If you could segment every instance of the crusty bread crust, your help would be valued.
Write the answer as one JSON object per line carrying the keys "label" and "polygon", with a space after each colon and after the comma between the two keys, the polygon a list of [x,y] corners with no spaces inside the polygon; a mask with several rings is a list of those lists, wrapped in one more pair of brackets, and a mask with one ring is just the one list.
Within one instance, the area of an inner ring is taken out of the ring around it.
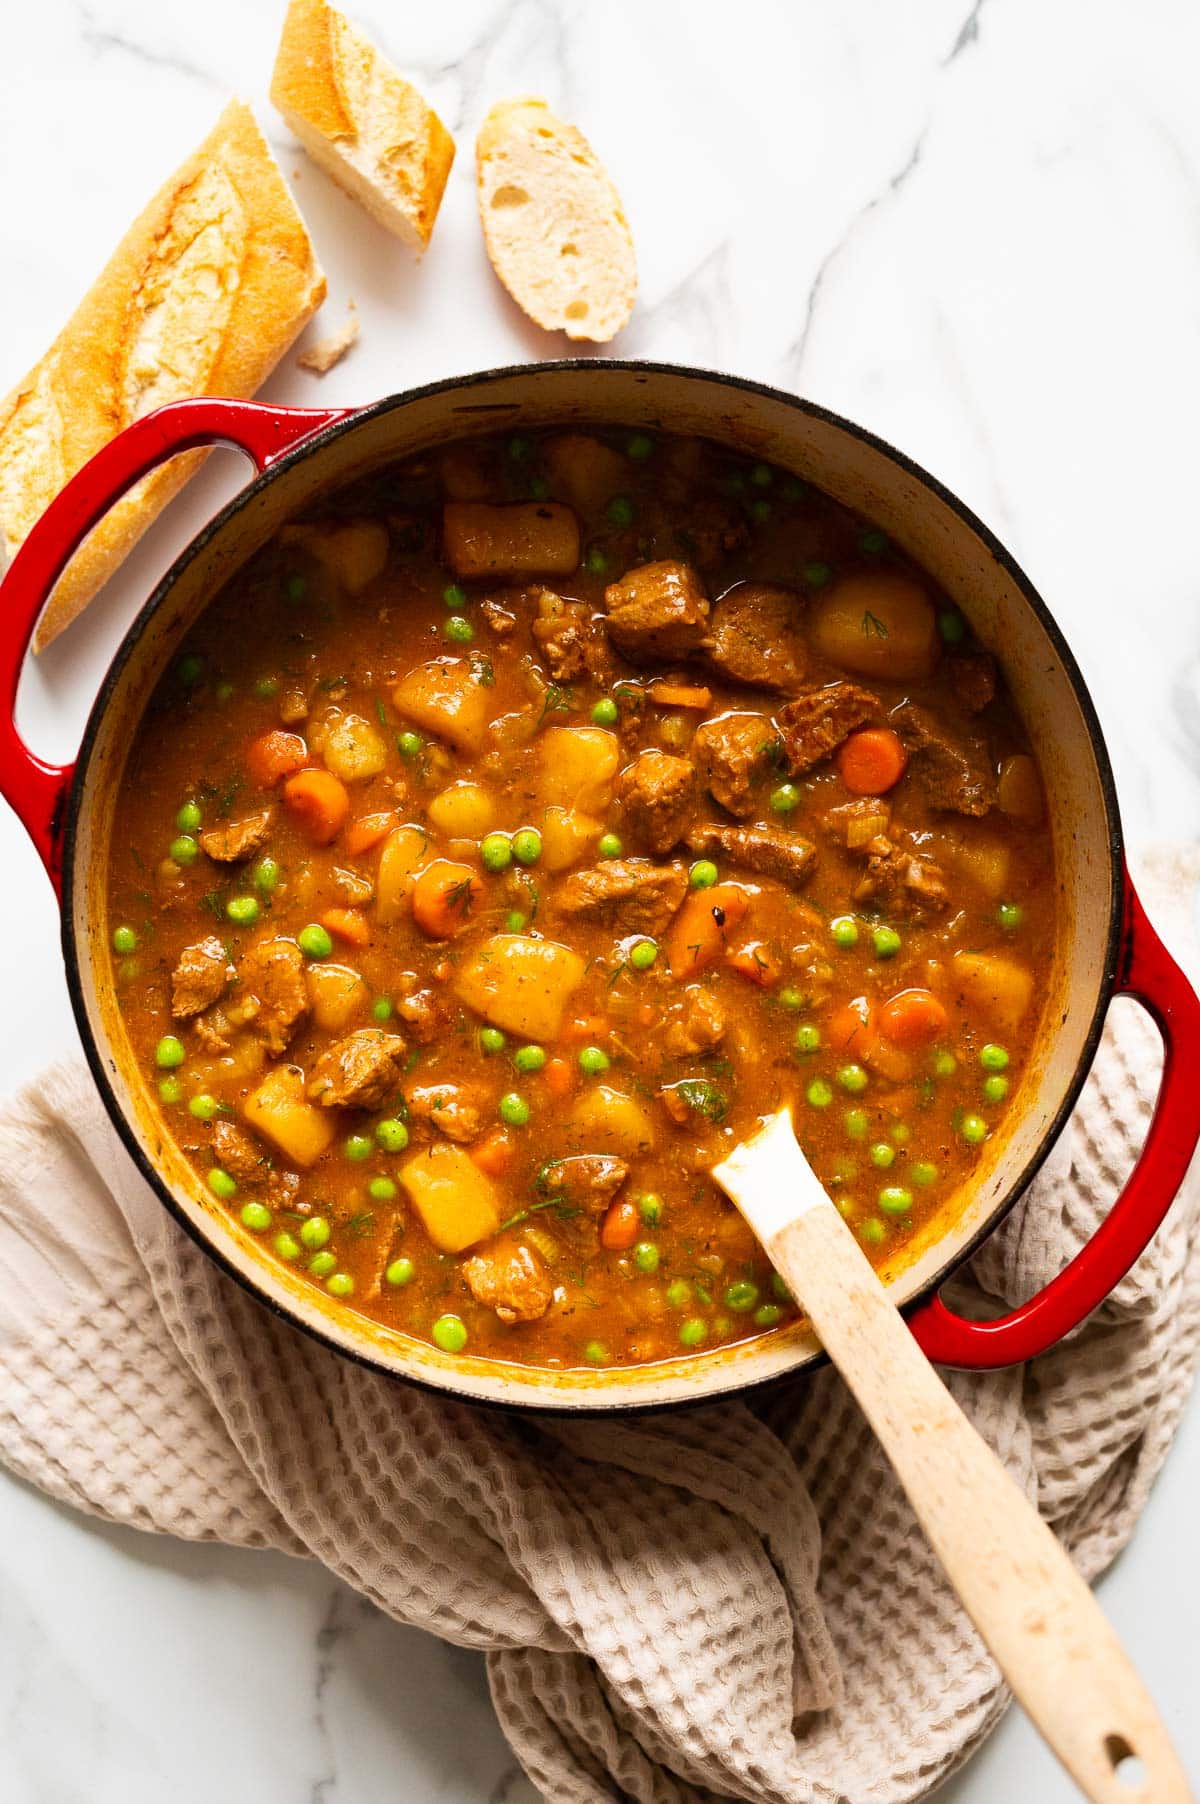
{"label": "crusty bread crust", "polygon": [[527,97],[493,105],[478,134],[476,149],[479,208],[486,246],[495,271],[516,302],[542,328],[564,331],[569,338],[607,342],[628,322],[636,290],[636,263],[632,236],[617,190],[583,134],[554,115],[543,100]]}
{"label": "crusty bread crust", "polygon": [[[45,508],[73,474],[125,426],[165,402],[199,394],[249,397],[258,389],[321,302],[326,288],[306,229],[250,108],[236,99],[226,107],[212,133],[166,182],[126,234],[112,258],[44,358],[0,405],[0,567],[12,558]],[[34,644],[40,651],[77,616],[206,454],[183,455],[147,477],[111,509],[71,561],[39,623]]]}
{"label": "crusty bread crust", "polygon": [[383,226],[420,251],[429,243],[455,152],[454,140],[432,108],[361,32],[324,0],[290,0],[271,84],[271,100],[311,157]]}

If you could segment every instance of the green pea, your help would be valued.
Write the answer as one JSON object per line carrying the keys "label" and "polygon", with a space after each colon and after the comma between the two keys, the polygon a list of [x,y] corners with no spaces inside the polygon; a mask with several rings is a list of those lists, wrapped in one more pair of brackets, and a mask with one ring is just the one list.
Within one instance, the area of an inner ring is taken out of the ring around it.
{"label": "green pea", "polygon": [[384,1274],[385,1282],[393,1287],[402,1288],[412,1281],[416,1269],[413,1261],[408,1256],[401,1256],[390,1263],[386,1268]]}
{"label": "green pea", "polygon": [[296,1261],[301,1255],[302,1249],[300,1244],[290,1232],[282,1231],[274,1237],[272,1244],[277,1255],[282,1259],[290,1263]]}
{"label": "green pea", "polygon": [[626,443],[626,454],[632,461],[643,462],[649,459],[653,452],[654,447],[652,439],[644,433],[634,433]]}
{"label": "green pea", "polygon": [[333,1296],[343,1298],[350,1296],[354,1289],[354,1279],[350,1274],[340,1271],[336,1271],[326,1279],[326,1289]]}
{"label": "green pea", "polygon": [[886,1214],[895,1215],[906,1215],[912,1210],[912,1192],[903,1186],[886,1186],[879,1191],[877,1200],[879,1208]]}
{"label": "green pea", "polygon": [[397,738],[397,747],[400,755],[406,758],[412,758],[417,756],[423,748],[423,740],[419,734],[409,729],[400,733]]}
{"label": "green pea", "polygon": [[314,1216],[305,1221],[300,1228],[299,1237],[305,1248],[311,1251],[319,1251],[326,1247],[331,1237],[331,1228],[327,1219],[321,1216]]}
{"label": "green pea", "polygon": [[904,1146],[911,1138],[911,1129],[905,1122],[896,1122],[888,1130],[890,1139],[898,1146]]}
{"label": "green pea", "polygon": [[466,1326],[458,1316],[453,1314],[442,1314],[433,1324],[431,1333],[434,1344],[441,1350],[450,1354],[456,1354],[462,1351],[467,1344],[468,1334]]}
{"label": "green pea", "polygon": [[880,1169],[889,1169],[894,1162],[896,1155],[894,1147],[886,1142],[881,1141],[872,1145],[869,1151],[869,1156],[873,1165]]}
{"label": "green pea", "polygon": [[391,1019],[393,1012],[393,1005],[390,999],[383,997],[379,997],[372,1003],[372,1018],[379,1023],[384,1023]]}
{"label": "green pea", "polygon": [[873,932],[873,945],[877,957],[881,959],[890,959],[900,951],[902,944],[901,935],[891,926],[877,926]]}
{"label": "green pea", "polygon": [[241,1208],[240,1217],[243,1225],[249,1230],[255,1232],[266,1232],[273,1224],[273,1217],[270,1210],[260,1202],[250,1201]]}
{"label": "green pea", "polygon": [[546,479],[540,475],[532,478],[529,483],[529,492],[530,498],[538,501],[546,499],[549,494],[549,485]]}
{"label": "green pea", "polygon": [[343,1144],[343,1151],[346,1158],[355,1163],[360,1163],[369,1158],[374,1150],[373,1140],[362,1134],[352,1134],[346,1138]]}
{"label": "green pea", "polygon": [[860,534],[858,542],[860,551],[869,556],[878,556],[888,548],[889,540],[885,533],[877,529],[872,528],[866,530]]}
{"label": "green pea", "polygon": [[190,799],[182,804],[175,815],[175,825],[180,833],[193,834],[200,828],[202,821],[202,813],[198,804]]}
{"label": "green pea", "polygon": [[948,1078],[954,1075],[957,1070],[957,1061],[953,1054],[945,1050],[937,1052],[934,1056],[933,1063],[934,1075],[940,1078]]}
{"label": "green pea", "polygon": [[631,949],[629,956],[630,963],[636,970],[643,971],[650,969],[657,960],[659,949],[657,943],[651,939],[639,940]]}
{"label": "green pea", "polygon": [[126,956],[136,951],[138,946],[138,937],[135,929],[127,925],[122,925],[115,928],[112,934],[112,945],[115,952],[120,955]]}
{"label": "green pea", "polygon": [[848,1136],[853,1139],[860,1140],[866,1137],[869,1124],[866,1112],[860,1108],[853,1108],[846,1111],[843,1118],[845,1130]]}
{"label": "green pea", "polygon": [[303,575],[296,572],[287,577],[285,585],[285,595],[287,600],[295,605],[305,599],[307,592],[307,582]]}
{"label": "green pea", "polygon": [[771,1287],[776,1296],[786,1303],[794,1304],[794,1297],[782,1275],[777,1271],[771,1271]]}
{"label": "green pea", "polygon": [[641,1241],[636,1244],[633,1250],[634,1261],[640,1271],[647,1274],[654,1273],[659,1268],[660,1256],[659,1248],[652,1241]]}
{"label": "green pea", "polygon": [[658,1224],[661,1219],[663,1211],[663,1203],[661,1197],[655,1192],[644,1192],[639,1196],[637,1204],[639,1213],[643,1221],[652,1226]]}
{"label": "green pea", "polygon": [[446,607],[453,611],[459,611],[467,607],[468,599],[465,591],[458,583],[451,583],[443,589],[443,600]]}
{"label": "green pea", "polygon": [[603,859],[615,859],[621,856],[623,849],[623,842],[617,834],[609,832],[603,835],[598,843],[598,855]]}
{"label": "green pea", "polygon": [[513,1064],[518,1071],[528,1074],[540,1071],[546,1063],[547,1055],[541,1045],[529,1044],[519,1048],[514,1055]]}
{"label": "green pea", "polygon": [[796,1030],[793,1040],[793,1048],[796,1053],[802,1055],[808,1055],[818,1050],[821,1044],[821,1037],[819,1029],[813,1023],[803,1023]]}
{"label": "green pea", "polygon": [[609,727],[615,724],[620,716],[617,704],[611,697],[603,697],[595,703],[591,711],[591,719],[597,725],[603,727]]}
{"label": "green pea", "polygon": [[605,553],[598,547],[593,546],[588,549],[583,560],[585,572],[594,576],[604,575],[607,570],[607,559]]}
{"label": "green pea", "polygon": [[707,1323],[700,1317],[689,1317],[680,1324],[678,1336],[681,1345],[691,1348],[700,1346],[707,1337]]}
{"label": "green pea", "polygon": [[308,1271],[317,1278],[325,1278],[336,1269],[337,1263],[335,1255],[327,1250],[315,1254],[308,1263]]}
{"label": "green pea", "polygon": [[607,1364],[610,1356],[607,1346],[602,1342],[596,1339],[591,1339],[585,1345],[583,1351],[583,1357],[586,1363],[595,1366],[601,1366]]}
{"label": "green pea", "polygon": [[1001,927],[1007,931],[1015,931],[1020,927],[1023,921],[1023,911],[1019,904],[1008,902],[1001,902],[996,911],[998,921]]}
{"label": "green pea", "polygon": [[511,461],[520,463],[527,460],[531,448],[529,439],[522,435],[515,435],[508,440],[506,448],[507,454]]}
{"label": "green pea", "polygon": [[520,933],[526,925],[526,917],[520,910],[509,910],[505,917],[505,926],[507,931],[511,933]]}
{"label": "green pea", "polygon": [[886,1237],[887,1230],[883,1221],[876,1217],[871,1217],[861,1224],[858,1231],[864,1242],[871,1245],[877,1245],[882,1243]]}
{"label": "green pea", "polygon": [[805,583],[812,587],[821,587],[827,585],[831,579],[833,574],[831,566],[826,562],[815,560],[805,564],[802,570],[802,576]]}
{"label": "green pea", "polygon": [[155,1063],[158,1068],[164,1070],[176,1069],[183,1064],[186,1054],[182,1043],[175,1035],[165,1035],[158,1040],[155,1052]]}
{"label": "green pea", "polygon": [[963,616],[955,609],[945,609],[938,614],[938,630],[945,644],[959,644],[965,638],[966,628]]}
{"label": "green pea", "polygon": [[850,1064],[839,1068],[836,1074],[836,1081],[841,1088],[851,1094],[859,1094],[866,1089],[869,1081],[867,1072],[860,1065]]}
{"label": "green pea", "polygon": [[190,1113],[198,1119],[207,1122],[213,1120],[220,1111],[220,1105],[217,1098],[207,1093],[195,1094],[189,1101],[188,1108]]}
{"label": "green pea", "polygon": [[371,1179],[367,1186],[368,1194],[375,1201],[385,1202],[393,1200],[397,1193],[397,1186],[393,1180],[385,1176],[378,1176]]}
{"label": "green pea", "polygon": [[674,1309],[680,1309],[684,1307],[692,1300],[692,1288],[689,1282],[683,1279],[675,1279],[668,1286],[666,1292],[666,1300],[669,1306]]}
{"label": "green pea", "polygon": [[712,860],[702,859],[693,863],[689,871],[689,878],[690,886],[695,889],[704,889],[714,886],[718,879],[718,870],[716,865]]}
{"label": "green pea", "polygon": [[451,615],[443,623],[443,632],[446,638],[455,643],[466,644],[474,640],[476,630],[468,619],[460,615]]}
{"label": "green pea", "polygon": [[502,1031],[494,1027],[486,1026],[479,1030],[478,1038],[480,1047],[484,1054],[489,1056],[497,1054],[504,1050],[507,1043],[506,1037]]}
{"label": "green pea", "polygon": [[296,936],[298,945],[305,956],[313,960],[320,960],[329,956],[332,950],[332,938],[321,924],[311,923],[302,928]]}
{"label": "green pea", "polygon": [[509,1126],[522,1127],[528,1123],[531,1113],[529,1103],[517,1092],[509,1092],[501,1098],[498,1105],[499,1118]]}
{"label": "green pea", "polygon": [[773,480],[773,474],[770,466],[764,463],[758,463],[752,467],[749,476],[749,480],[752,485],[762,488],[770,487]]}
{"label": "green pea", "polygon": [[793,986],[787,986],[779,992],[777,1000],[782,1007],[793,1012],[799,1011],[806,1006],[807,999],[803,993]]}
{"label": "green pea", "polygon": [[858,925],[852,916],[840,916],[830,921],[830,932],[835,944],[842,948],[850,948],[857,944],[859,937]]}
{"label": "green pea", "polygon": [[994,1074],[986,1078],[982,1087],[982,1091],[985,1102],[991,1104],[997,1104],[1003,1101],[1008,1094],[1009,1086],[1009,1079],[1001,1074]]}
{"label": "green pea", "polygon": [[261,895],[270,896],[277,887],[280,874],[280,868],[276,860],[269,856],[264,856],[255,866],[252,873],[252,882]]}
{"label": "green pea", "polygon": [[375,1137],[378,1144],[383,1151],[390,1153],[397,1153],[403,1151],[409,1143],[409,1131],[404,1122],[396,1118],[385,1118],[377,1123],[375,1129]]}
{"label": "green pea", "polygon": [[815,1108],[824,1109],[832,1103],[833,1097],[833,1091],[831,1087],[823,1078],[813,1078],[808,1085],[805,1094],[809,1105]]}
{"label": "green pea", "polygon": [[214,1194],[223,1200],[228,1200],[236,1194],[237,1186],[236,1182],[231,1175],[220,1167],[213,1167],[208,1171],[207,1180],[210,1188]]}
{"label": "green pea", "polygon": [[534,828],[523,828],[513,835],[511,843],[513,856],[524,867],[533,866],[541,856],[542,848],[541,834]]}
{"label": "green pea", "polygon": [[727,1308],[738,1313],[748,1312],[756,1306],[759,1296],[758,1286],[750,1280],[742,1279],[731,1283],[724,1293],[724,1303]]}
{"label": "green pea", "polygon": [[158,1094],[163,1103],[169,1105],[177,1104],[181,1101],[183,1093],[182,1085],[177,1077],[170,1075],[161,1079],[158,1084]]}
{"label": "green pea", "polygon": [[979,1062],[985,1071],[992,1072],[1002,1072],[1006,1070],[1010,1061],[1009,1054],[1003,1046],[993,1043],[983,1045],[979,1053]]}
{"label": "green pea", "polygon": [[765,523],[771,516],[772,510],[770,501],[763,497],[757,497],[750,503],[750,513],[753,520],[759,524]]}
{"label": "green pea", "polygon": [[178,679],[182,686],[186,688],[194,687],[203,674],[203,665],[201,659],[194,655],[187,655],[179,659],[176,669]]}
{"label": "green pea", "polygon": [[960,1125],[960,1132],[963,1139],[968,1145],[975,1146],[981,1145],[988,1137],[989,1130],[985,1121],[975,1113],[968,1113],[962,1117]]}
{"label": "green pea", "polygon": [[225,910],[227,917],[234,925],[244,927],[253,925],[258,919],[260,909],[258,900],[251,896],[239,896],[228,899]]}
{"label": "green pea", "polygon": [[783,479],[779,492],[784,499],[793,504],[799,501],[804,497],[805,489],[804,484],[792,474],[786,474]]}
{"label": "green pea", "polygon": [[606,508],[606,515],[611,524],[620,529],[627,529],[632,525],[635,515],[634,503],[627,495],[617,495],[610,500]]}
{"label": "green pea", "polygon": [[611,1062],[608,1056],[601,1048],[594,1046],[583,1047],[578,1056],[578,1063],[584,1074],[590,1076],[597,1076],[607,1071]]}
{"label": "green pea", "polygon": [[280,686],[277,678],[273,676],[264,676],[257,679],[253,685],[253,691],[256,697],[264,700],[273,698],[278,692]]}
{"label": "green pea", "polygon": [[513,848],[508,834],[493,832],[486,835],[480,845],[480,853],[485,869],[494,873],[502,872],[512,864]]}
{"label": "green pea", "polygon": [[234,693],[234,685],[227,681],[222,681],[216,684],[215,695],[217,701],[222,703],[228,701]]}
{"label": "green pea", "polygon": [[937,1167],[929,1161],[916,1161],[908,1169],[909,1175],[912,1182],[919,1187],[926,1188],[935,1183],[938,1177]]}
{"label": "green pea", "polygon": [[841,1187],[849,1187],[857,1182],[859,1171],[857,1164],[851,1160],[839,1160],[831,1179],[832,1184]]}
{"label": "green pea", "polygon": [[780,815],[789,815],[800,805],[801,793],[794,784],[787,782],[776,787],[769,797],[771,810]]}
{"label": "green pea", "polygon": [[168,849],[170,858],[180,866],[189,866],[195,862],[199,851],[198,841],[190,835],[182,834],[173,839]]}
{"label": "green pea", "polygon": [[763,1329],[775,1326],[782,1319],[783,1311],[779,1305],[769,1303],[761,1306],[755,1311],[754,1320],[756,1326]]}

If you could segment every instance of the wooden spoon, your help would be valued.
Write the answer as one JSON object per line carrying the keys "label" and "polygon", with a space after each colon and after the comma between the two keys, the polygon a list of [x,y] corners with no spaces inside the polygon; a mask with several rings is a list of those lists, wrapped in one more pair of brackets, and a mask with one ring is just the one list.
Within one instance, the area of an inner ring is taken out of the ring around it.
{"label": "wooden spoon", "polygon": [[832,1204],[796,1141],[790,1111],[784,1108],[713,1170],[786,1281],[880,1441],[947,1575],[1011,1687],[1043,1737],[1093,1804],[1190,1804],[1192,1792],[1154,1705],[1093,1595],[1050,1530],[955,1403],[909,1332],[851,1231]]}

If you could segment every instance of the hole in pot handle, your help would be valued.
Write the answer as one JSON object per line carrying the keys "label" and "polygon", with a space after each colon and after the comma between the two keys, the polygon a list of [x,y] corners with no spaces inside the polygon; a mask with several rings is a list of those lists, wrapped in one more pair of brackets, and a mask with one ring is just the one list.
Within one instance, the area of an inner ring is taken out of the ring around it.
{"label": "hole in pot handle", "polygon": [[20,672],[33,629],[61,574],[85,537],[123,493],[154,468],[181,452],[222,443],[243,451],[262,472],[297,443],[354,411],[282,408],[222,398],[198,398],[167,404],[130,425],[76,472],[33,527],[0,586],[0,789],[29,833],[58,894],[60,890],[63,817],[74,765],[50,765],[25,746],[14,721]]}
{"label": "hole in pot handle", "polygon": [[908,1315],[909,1326],[928,1357],[934,1362],[967,1369],[991,1369],[1033,1358],[1055,1344],[1100,1305],[1148,1245],[1175,1198],[1200,1138],[1200,1003],[1191,984],[1158,938],[1125,871],[1123,875],[1122,940],[1116,992],[1138,999],[1154,1021],[1163,1039],[1164,1061],[1157,1103],[1143,1149],[1123,1188],[1098,1230],[1061,1273],[1024,1305],[996,1319],[980,1323],[960,1317],[935,1296]]}

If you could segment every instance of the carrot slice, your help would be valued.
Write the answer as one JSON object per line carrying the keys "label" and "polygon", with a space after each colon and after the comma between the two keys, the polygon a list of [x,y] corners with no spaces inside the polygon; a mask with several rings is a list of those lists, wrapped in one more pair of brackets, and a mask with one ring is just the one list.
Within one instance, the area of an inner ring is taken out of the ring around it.
{"label": "carrot slice", "polygon": [[270,788],[282,778],[303,767],[308,761],[308,749],[305,741],[300,735],[276,729],[268,732],[251,742],[245,754],[245,764],[251,779],[262,788]]}
{"label": "carrot slice", "polygon": [[725,950],[727,933],[737,927],[745,917],[749,906],[749,896],[741,886],[722,882],[706,889],[691,891],[672,923],[667,938],[667,949],[672,978],[679,981],[698,973],[715,963]]}
{"label": "carrot slice", "polygon": [[399,817],[394,811],[384,811],[359,817],[348,824],[343,836],[343,849],[349,856],[358,856],[371,849],[391,832],[399,823]]}
{"label": "carrot slice", "polygon": [[832,1048],[839,1051],[853,1051],[859,1056],[873,1044],[875,1037],[870,1006],[865,996],[832,1010],[825,1023],[825,1037]]}
{"label": "carrot slice", "polygon": [[778,982],[782,974],[782,969],[778,958],[763,941],[751,941],[736,950],[726,953],[726,962],[730,968],[758,987],[769,988]]}
{"label": "carrot slice", "polygon": [[575,1071],[569,1063],[562,1059],[553,1058],[549,1060],[543,1068],[542,1077],[548,1095],[557,1101],[563,1099],[571,1093],[575,1086],[576,1080]]}
{"label": "carrot slice", "polygon": [[289,811],[295,815],[315,844],[327,845],[335,838],[348,816],[350,803],[347,789],[336,776],[323,768],[311,768],[300,771],[288,778],[284,786],[284,802]]}
{"label": "carrot slice", "polygon": [[841,747],[837,757],[837,769],[845,786],[855,795],[881,795],[891,789],[902,777],[908,763],[907,752],[897,734],[889,728],[867,728],[852,734]]}
{"label": "carrot slice", "polygon": [[411,904],[414,921],[432,939],[447,939],[461,931],[469,922],[473,908],[482,900],[484,893],[482,881],[471,866],[439,858],[426,867],[417,877],[412,890]]}
{"label": "carrot slice", "polygon": [[708,686],[657,681],[650,684],[647,692],[651,701],[660,706],[706,711],[712,703],[712,691]]}
{"label": "carrot slice", "polygon": [[500,1129],[496,1129],[471,1149],[469,1155],[472,1161],[485,1175],[498,1178],[504,1176],[512,1165],[515,1150],[511,1137]]}
{"label": "carrot slice", "polygon": [[609,1206],[600,1229],[600,1242],[606,1249],[618,1251],[627,1250],[636,1242],[640,1227],[640,1219],[636,1206],[630,1200],[617,1200]]}
{"label": "carrot slice", "polygon": [[930,990],[913,987],[893,995],[879,1009],[877,1019],[879,1031],[895,1045],[908,1049],[930,1045],[945,1032],[948,1020],[947,1011],[939,999]]}
{"label": "carrot slice", "polygon": [[368,945],[371,937],[370,927],[366,917],[360,910],[352,908],[333,907],[320,914],[319,921],[330,934],[360,948]]}

